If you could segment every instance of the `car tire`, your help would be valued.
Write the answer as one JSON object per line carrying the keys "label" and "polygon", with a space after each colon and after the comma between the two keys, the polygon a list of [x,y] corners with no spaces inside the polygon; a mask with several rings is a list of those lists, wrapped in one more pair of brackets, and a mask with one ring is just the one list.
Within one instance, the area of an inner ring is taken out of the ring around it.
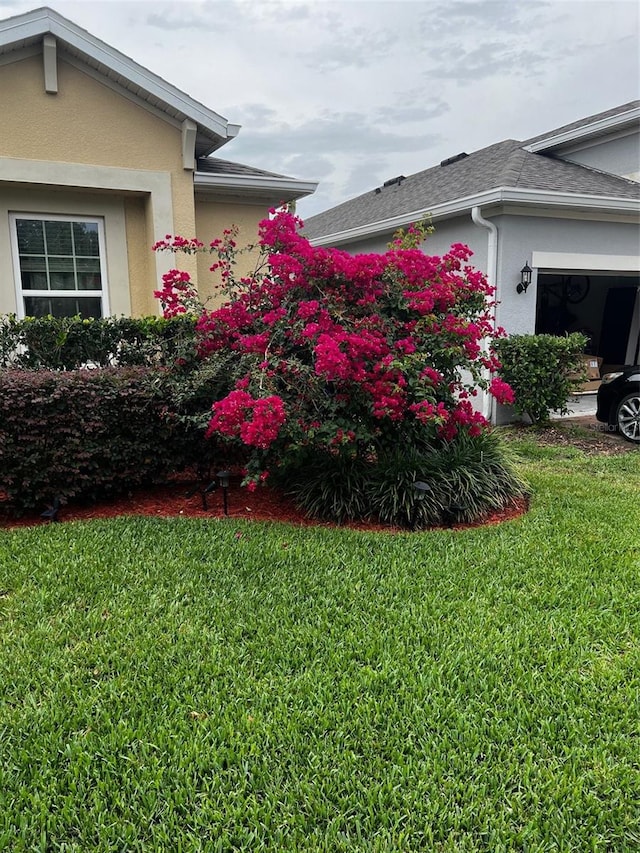
{"label": "car tire", "polygon": [[620,435],[627,440],[636,443],[640,444],[640,392],[636,392],[627,395],[620,401],[616,409],[615,420],[615,424]]}

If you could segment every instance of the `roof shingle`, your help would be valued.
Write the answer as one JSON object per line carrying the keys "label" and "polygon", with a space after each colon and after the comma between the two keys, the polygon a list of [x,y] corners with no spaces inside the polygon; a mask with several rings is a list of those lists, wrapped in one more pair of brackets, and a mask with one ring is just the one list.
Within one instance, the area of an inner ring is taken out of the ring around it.
{"label": "roof shingle", "polygon": [[[523,142],[511,139],[494,144],[446,165],[438,165],[406,177],[401,183],[375,189],[309,218],[305,223],[304,234],[310,239],[351,229],[399,216],[427,210],[432,207],[500,187],[507,187],[640,200],[640,183],[548,155],[526,152]],[[568,128],[609,116],[633,107],[631,103],[552,132],[552,136]]]}
{"label": "roof shingle", "polygon": [[196,171],[209,174],[230,175],[240,175],[250,177],[270,177],[288,180],[294,180],[293,178],[239,163],[233,162],[215,157],[205,157],[197,159]]}

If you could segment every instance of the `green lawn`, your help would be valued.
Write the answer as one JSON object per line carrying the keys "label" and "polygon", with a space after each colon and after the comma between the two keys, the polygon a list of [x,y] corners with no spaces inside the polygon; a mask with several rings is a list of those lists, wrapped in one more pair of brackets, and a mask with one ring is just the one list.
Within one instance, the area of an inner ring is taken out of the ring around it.
{"label": "green lawn", "polygon": [[640,838],[640,453],[595,458],[520,441],[520,469],[533,488],[532,511],[523,518],[493,528],[394,535],[244,522],[136,519],[54,525],[0,532],[0,850],[15,851],[440,851],[580,851],[639,851]]}

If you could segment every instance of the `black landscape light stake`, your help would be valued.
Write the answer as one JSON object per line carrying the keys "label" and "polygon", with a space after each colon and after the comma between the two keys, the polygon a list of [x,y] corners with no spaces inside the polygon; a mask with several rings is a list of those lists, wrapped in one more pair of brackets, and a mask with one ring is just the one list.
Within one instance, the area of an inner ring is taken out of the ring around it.
{"label": "black landscape light stake", "polygon": [[53,501],[51,505],[47,507],[47,509],[41,513],[40,517],[44,520],[51,522],[56,522],[58,519],[58,514],[60,507],[60,500],[57,496]]}
{"label": "black landscape light stake", "polygon": [[417,525],[419,505],[425,500],[427,492],[432,490],[429,484],[423,481],[415,481],[413,484],[413,488],[415,493],[414,498],[415,498],[413,508],[411,523],[411,529],[415,530]]}
{"label": "black landscape light stake", "polygon": [[230,477],[230,472],[227,470],[223,470],[216,473],[223,491],[223,503],[224,515],[228,517],[228,492]]}
{"label": "black landscape light stake", "polygon": [[453,502],[455,503],[450,504],[446,511],[445,511],[443,520],[448,528],[453,528],[459,521],[459,513],[464,511],[465,507],[460,504]]}
{"label": "black landscape light stake", "polygon": [[211,482],[203,489],[201,494],[202,498],[203,509],[208,511],[207,495],[215,490],[217,486],[215,480]]}
{"label": "black landscape light stake", "polygon": [[199,492],[201,496],[202,506],[203,510],[208,510],[207,495],[216,489],[217,485],[216,481],[214,480],[207,486],[202,489],[198,483],[197,485],[186,493],[186,497],[189,499]]}

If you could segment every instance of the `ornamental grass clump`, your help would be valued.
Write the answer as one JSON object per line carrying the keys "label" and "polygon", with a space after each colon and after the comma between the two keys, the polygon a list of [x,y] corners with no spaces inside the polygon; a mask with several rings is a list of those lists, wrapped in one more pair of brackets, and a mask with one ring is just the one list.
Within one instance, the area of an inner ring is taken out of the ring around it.
{"label": "ornamental grass clump", "polygon": [[[339,523],[356,520],[374,519],[390,525],[417,529],[471,522],[513,503],[514,499],[526,495],[526,487],[515,471],[502,444],[493,432],[485,431],[474,437],[462,431],[450,442],[391,448],[372,461],[356,456],[313,452],[298,463],[277,472],[277,480],[309,516]],[[429,487],[423,490],[414,488],[418,481]]]}
{"label": "ornamental grass clump", "polygon": [[[427,255],[418,248],[429,229],[422,223],[396,234],[386,253],[352,255],[336,249],[313,247],[300,232],[302,222],[285,210],[260,223],[259,261],[252,276],[236,277],[236,233],[232,228],[207,248],[218,257],[211,269],[218,272],[227,301],[214,311],[197,306],[197,352],[209,364],[235,353],[245,372],[230,374],[229,391],[213,400],[207,435],[247,450],[245,484],[252,488],[272,475],[286,484],[310,515],[337,521],[374,517],[393,523],[414,523],[413,472],[420,479],[464,447],[470,461],[482,456],[489,424],[472,403],[480,388],[504,403],[514,402],[509,384],[490,375],[500,367],[492,343],[505,333],[493,326],[494,291],[483,274],[468,263],[472,251],[457,243],[443,257]],[[494,444],[492,468],[463,461],[435,493],[433,510],[421,510],[419,526],[440,522],[454,511],[465,520],[472,520],[488,506],[499,509],[523,491]],[[171,269],[157,294],[168,317],[194,310],[197,293],[187,274]],[[198,241],[168,237],[154,249],[186,252],[207,251]]]}

